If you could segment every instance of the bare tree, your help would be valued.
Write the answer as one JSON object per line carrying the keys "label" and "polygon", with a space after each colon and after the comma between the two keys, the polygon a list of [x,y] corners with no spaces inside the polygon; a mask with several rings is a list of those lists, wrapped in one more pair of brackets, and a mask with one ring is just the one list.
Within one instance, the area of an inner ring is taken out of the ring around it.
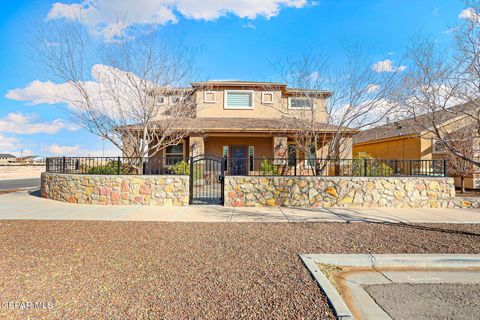
{"label": "bare tree", "polygon": [[[449,134],[449,143],[457,150],[469,158],[475,158],[478,146],[473,143],[476,141],[471,138],[475,133],[468,128],[463,127]],[[454,176],[460,178],[461,192],[465,193],[465,178],[472,177],[480,172],[480,169],[470,162],[449,152],[447,155],[447,159],[449,163],[449,172]],[[440,145],[443,146],[441,141],[439,141]]]}
{"label": "bare tree", "polygon": [[183,48],[174,46],[166,41],[160,41],[156,33],[142,30],[133,35],[124,36],[112,43],[106,43],[91,38],[80,25],[66,22],[50,24],[36,33],[35,56],[57,80],[66,83],[66,92],[59,93],[68,104],[67,112],[78,125],[96,135],[111,142],[127,157],[137,157],[154,156],[167,147],[178,144],[192,132],[178,127],[179,120],[189,117],[193,117],[195,113],[191,89],[183,88],[191,76],[188,58]]}
{"label": "bare tree", "polygon": [[409,118],[413,118],[422,129],[429,132],[444,145],[449,152],[462,160],[480,167],[480,159],[469,151],[461,148],[462,144],[453,132],[458,129],[465,127],[474,134],[467,139],[480,140],[480,134],[480,0],[472,0],[465,2],[469,8],[464,13],[464,18],[461,24],[451,29],[454,37],[453,45],[446,47],[439,45],[433,38],[416,38],[411,40],[407,48],[407,55],[409,63],[407,72],[396,95],[395,100]]}
{"label": "bare tree", "polygon": [[[344,64],[338,68],[331,68],[326,58],[310,54],[303,55],[300,59],[288,60],[279,64],[282,78],[290,86],[294,88],[291,93],[291,97],[298,97],[298,106],[282,106],[278,108],[283,115],[286,127],[293,126],[300,129],[293,135],[297,145],[303,154],[311,154],[314,145],[315,157],[321,159],[332,159],[345,158],[350,155],[352,144],[351,137],[356,132],[376,125],[386,120],[388,115],[392,116],[393,105],[386,100],[397,86],[399,68],[393,68],[386,70],[373,69],[374,62],[357,43],[344,46],[345,51]],[[321,161],[316,161],[315,174],[320,174],[327,162]],[[322,104],[320,98],[324,98],[331,93],[328,104]]]}

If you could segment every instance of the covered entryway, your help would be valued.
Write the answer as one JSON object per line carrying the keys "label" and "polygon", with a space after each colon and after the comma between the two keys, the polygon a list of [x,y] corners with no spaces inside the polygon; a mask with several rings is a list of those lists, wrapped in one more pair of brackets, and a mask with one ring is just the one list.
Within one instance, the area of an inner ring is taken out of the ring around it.
{"label": "covered entryway", "polygon": [[224,201],[224,159],[225,158],[213,155],[201,155],[190,158],[190,204],[219,205],[223,205]]}

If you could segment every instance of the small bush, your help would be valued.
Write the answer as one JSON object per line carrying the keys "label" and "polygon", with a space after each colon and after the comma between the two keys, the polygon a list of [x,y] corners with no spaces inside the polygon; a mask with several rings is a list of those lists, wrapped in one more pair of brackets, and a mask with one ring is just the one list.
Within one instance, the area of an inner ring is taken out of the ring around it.
{"label": "small bush", "polygon": [[[118,161],[111,161],[104,165],[99,165],[91,167],[88,168],[86,172],[88,174],[111,175],[115,175],[118,174]],[[135,170],[125,164],[121,164],[120,167],[120,174],[130,174]]]}
{"label": "small bush", "polygon": [[171,167],[172,172],[177,175],[189,175],[190,173],[190,165],[184,160],[181,161],[176,163],[172,166]]}
{"label": "small bush", "polygon": [[278,175],[278,166],[273,164],[268,160],[266,159],[262,159],[259,170],[261,175]]}
{"label": "small bush", "polygon": [[[352,175],[355,176],[389,176],[393,175],[394,171],[388,164],[387,162],[376,159],[371,155],[364,152],[359,152],[352,161]],[[367,161],[366,172],[365,171],[365,161]]]}

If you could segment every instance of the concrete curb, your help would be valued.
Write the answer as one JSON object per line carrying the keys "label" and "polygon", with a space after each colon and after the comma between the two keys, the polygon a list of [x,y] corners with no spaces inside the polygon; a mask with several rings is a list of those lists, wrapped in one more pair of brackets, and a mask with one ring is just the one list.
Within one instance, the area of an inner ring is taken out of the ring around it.
{"label": "concrete curb", "polygon": [[465,255],[463,254],[300,254],[301,259],[317,282],[323,292],[324,292],[338,319],[353,319],[353,315],[333,285],[318,267],[317,264],[320,263],[348,267],[364,267],[381,268],[394,267],[417,268],[429,268],[433,269],[444,268],[460,269],[469,268],[480,268],[480,254]]}
{"label": "concrete curb", "polygon": [[321,270],[317,266],[317,262],[314,258],[315,255],[299,255],[303,262],[317,282],[321,289],[325,294],[329,303],[333,309],[335,314],[338,319],[353,319],[353,315],[348,308],[345,303],[331,283]]}

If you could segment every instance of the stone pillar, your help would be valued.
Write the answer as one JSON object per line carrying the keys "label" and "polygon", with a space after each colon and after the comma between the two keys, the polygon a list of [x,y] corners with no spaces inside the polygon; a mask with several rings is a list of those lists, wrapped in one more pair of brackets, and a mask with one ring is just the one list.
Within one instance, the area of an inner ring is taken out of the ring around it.
{"label": "stone pillar", "polygon": [[273,157],[276,158],[285,158],[285,160],[288,156],[288,141],[287,137],[279,136],[274,136],[273,139]]}
{"label": "stone pillar", "polygon": [[205,152],[204,137],[192,136],[193,137],[189,137],[189,156],[191,157],[201,155],[203,155]]}
{"label": "stone pillar", "polygon": [[353,142],[351,137],[340,138],[340,144],[338,158],[343,159],[351,159],[353,158],[352,151]]}

